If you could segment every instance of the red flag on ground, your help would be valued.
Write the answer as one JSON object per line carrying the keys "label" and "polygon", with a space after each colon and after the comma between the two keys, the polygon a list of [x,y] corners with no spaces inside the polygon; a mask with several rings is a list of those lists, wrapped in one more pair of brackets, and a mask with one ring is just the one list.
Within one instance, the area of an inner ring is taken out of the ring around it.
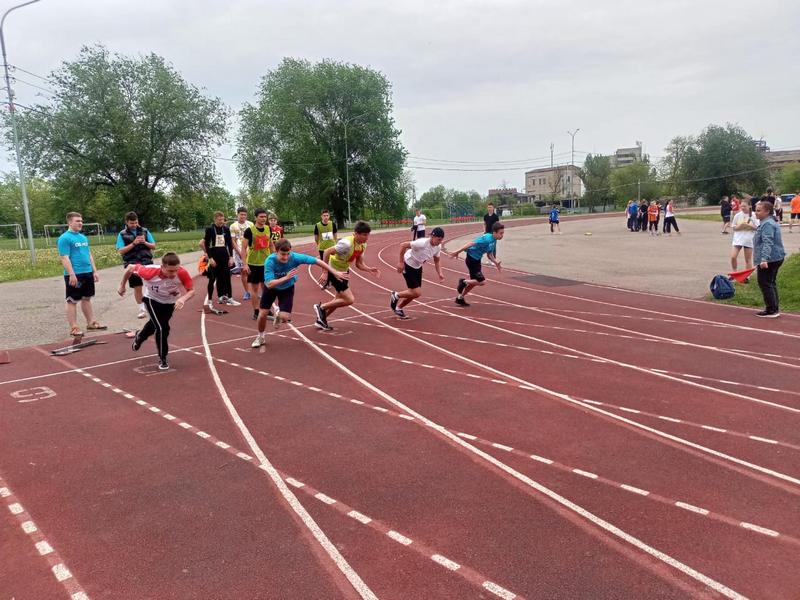
{"label": "red flag on ground", "polygon": [[728,276],[732,279],[740,283],[745,283],[745,280],[755,271],[755,267],[750,269],[747,269],[739,271],[728,273]]}

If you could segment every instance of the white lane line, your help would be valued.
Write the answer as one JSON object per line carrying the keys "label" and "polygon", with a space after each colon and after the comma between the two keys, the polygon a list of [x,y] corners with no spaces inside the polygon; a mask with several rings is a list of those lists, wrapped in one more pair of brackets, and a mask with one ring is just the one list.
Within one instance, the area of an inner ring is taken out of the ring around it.
{"label": "white lane line", "polygon": [[727,430],[722,428],[715,427],[706,425],[701,425],[701,428],[708,430],[717,432],[722,433],[727,433]]}
{"label": "white lane line", "polygon": [[352,510],[347,513],[347,515],[363,524],[369,524],[372,520],[371,518],[355,510]]}
{"label": "white lane line", "polygon": [[592,479],[597,479],[599,475],[579,469],[575,468],[571,470],[573,473]]}
{"label": "white lane line", "polygon": [[321,492],[320,492],[314,495],[314,497],[326,504],[331,505],[335,504],[336,500],[326,495]]}
{"label": "white lane line", "polygon": [[649,496],[650,492],[646,490],[625,484],[621,484],[620,487],[628,491],[644,496]]}
{"label": "white lane line", "polygon": [[66,566],[62,563],[58,563],[52,567],[52,571],[58,581],[62,582],[68,579],[72,578],[72,574]]}
{"label": "white lane line", "polygon": [[8,505],[8,508],[11,513],[15,515],[18,515],[24,512],[24,508],[18,503],[13,503]]}
{"label": "white lane line", "polygon": [[490,581],[486,581],[483,583],[483,587],[500,598],[504,600],[514,600],[516,597],[516,595],[508,590]]}
{"label": "white lane line", "polygon": [[393,530],[389,530],[386,535],[391,538],[400,543],[407,546],[412,544],[413,540]]}
{"label": "white lane line", "polygon": [[777,537],[781,534],[773,530],[762,527],[746,522],[741,522],[740,525],[741,527],[772,537]]}
{"label": "white lane line", "polygon": [[[289,326],[299,338],[338,369],[394,406],[415,417],[423,423],[451,441],[488,462],[508,475],[516,479],[594,524],[631,545],[692,578],[713,590],[729,598],[739,600],[745,598],[730,588],[646,543],[594,514],[563,496],[516,470],[424,416],[393,397],[341,364],[312,342],[306,335],[289,322]],[[403,332],[386,325],[389,330],[408,335]],[[424,340],[418,341],[437,349],[437,347]],[[350,307],[361,315],[368,316],[363,312],[356,308]],[[407,335],[413,340],[417,338]]]}
{"label": "white lane line", "polygon": [[510,452],[514,450],[512,447],[497,443],[492,443],[491,445],[496,448],[499,449],[503,450],[507,452]]}
{"label": "white lane line", "polygon": [[708,515],[710,511],[690,504],[679,501],[675,502],[675,504],[678,507],[704,516]]}
{"label": "white lane line", "polygon": [[438,554],[431,555],[431,559],[439,564],[452,571],[456,571],[461,568],[461,565],[443,556]]}
{"label": "white lane line", "polygon": [[779,442],[775,440],[770,439],[752,435],[749,436],[749,438],[753,440],[762,442],[770,444],[778,444]]}
{"label": "white lane line", "polygon": [[23,530],[26,534],[30,534],[35,532],[39,530],[38,529],[36,525],[31,521],[26,521],[21,524],[21,526]]}
{"label": "white lane line", "polygon": [[47,555],[53,553],[53,548],[47,541],[43,540],[36,543],[35,546],[40,555]]}
{"label": "white lane line", "polygon": [[[223,385],[216,369],[207,338],[205,324],[205,312],[202,311],[200,325],[202,342],[208,366],[220,396],[234,422],[247,443],[252,453],[258,460],[261,468],[265,470],[283,497],[332,560],[357,592],[363,599],[377,600],[377,597],[345,559],[292,492],[261,449],[233,405]],[[295,326],[290,323],[291,328],[297,331]]]}
{"label": "white lane line", "polygon": [[539,462],[550,465],[555,461],[536,455],[531,454],[530,457],[532,459]]}

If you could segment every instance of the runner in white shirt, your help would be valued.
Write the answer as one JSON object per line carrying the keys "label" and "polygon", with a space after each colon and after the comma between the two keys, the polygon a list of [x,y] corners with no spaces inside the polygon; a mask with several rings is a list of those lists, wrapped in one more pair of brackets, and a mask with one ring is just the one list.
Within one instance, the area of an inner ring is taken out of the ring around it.
{"label": "runner in white shirt", "polygon": [[422,213],[420,209],[416,209],[416,215],[413,220],[412,241],[416,239],[423,238],[425,237],[426,222],[427,220],[426,216]]}
{"label": "runner in white shirt", "polygon": [[399,293],[392,290],[390,297],[390,306],[394,313],[402,319],[408,318],[402,309],[415,299],[421,296],[422,276],[422,268],[424,263],[432,259],[440,281],[444,280],[440,265],[440,255],[444,234],[443,228],[435,227],[431,233],[431,237],[419,239],[409,242],[403,242],[400,246],[400,250],[397,271],[403,274],[408,289]]}
{"label": "runner in white shirt", "polygon": [[[242,256],[242,240],[244,237],[244,232],[254,224],[247,219],[248,211],[244,206],[237,208],[237,221],[233,222],[229,227],[233,243],[234,253],[234,268],[233,272],[241,274],[242,268],[246,261],[246,256]],[[243,289],[243,301],[249,300],[251,296],[247,286],[247,277],[240,276],[241,282]]]}
{"label": "runner in white shirt", "polygon": [[[181,266],[179,256],[173,252],[169,252],[162,256],[162,265],[130,265],[125,271],[118,292],[120,296],[124,296],[126,290],[125,285],[130,277],[135,274],[142,278],[144,290],[144,304],[150,319],[141,330],[136,332],[132,345],[133,351],[138,351],[146,339],[154,334],[160,361],[158,370],[167,370],[168,338],[170,330],[169,322],[175,309],[182,309],[186,301],[194,296],[193,281],[187,270]],[[181,288],[186,292],[181,296]]]}

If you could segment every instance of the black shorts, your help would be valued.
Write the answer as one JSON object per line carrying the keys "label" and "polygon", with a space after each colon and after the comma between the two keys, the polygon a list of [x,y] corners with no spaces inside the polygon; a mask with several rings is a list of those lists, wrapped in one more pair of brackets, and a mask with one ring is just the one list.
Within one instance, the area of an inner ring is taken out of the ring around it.
{"label": "black shorts", "polygon": [[403,276],[404,278],[408,289],[414,289],[422,287],[422,267],[414,268],[405,263],[404,264]]}
{"label": "black shorts", "polygon": [[264,283],[264,265],[252,265],[248,264],[249,272],[247,278],[248,283],[257,284]]}
{"label": "black shorts", "polygon": [[293,285],[285,289],[269,288],[265,288],[261,295],[260,308],[268,311],[277,298],[280,312],[292,313],[295,286]]}
{"label": "black shorts", "polygon": [[70,286],[68,274],[64,276],[66,288],[66,301],[72,303],[77,303],[84,299],[91,299],[95,294],[95,285],[93,273],[85,273],[81,274],[76,274],[77,280],[77,286]]}
{"label": "black shorts", "polygon": [[791,219],[800,219],[800,213],[791,213]]}
{"label": "black shorts", "polygon": [[328,284],[334,288],[338,292],[343,292],[349,288],[349,280],[340,280],[335,277],[328,271]]}
{"label": "black shorts", "polygon": [[131,288],[143,287],[143,282],[140,276],[134,273],[132,273],[128,281],[130,289]]}
{"label": "black shorts", "polygon": [[731,217],[729,216],[722,216],[723,223],[728,223],[731,221]]}
{"label": "black shorts", "polygon": [[424,238],[425,236],[425,229],[417,229],[416,232],[416,237],[419,238]]}
{"label": "black shorts", "polygon": [[469,278],[476,281],[481,282],[485,281],[485,277],[482,272],[482,265],[480,260],[472,258],[471,256],[467,255],[465,262],[469,272]]}

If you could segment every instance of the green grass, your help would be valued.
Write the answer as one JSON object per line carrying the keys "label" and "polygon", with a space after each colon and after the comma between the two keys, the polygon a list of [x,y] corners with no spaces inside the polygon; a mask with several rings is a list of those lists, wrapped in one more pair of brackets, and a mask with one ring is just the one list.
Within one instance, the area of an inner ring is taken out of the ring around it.
{"label": "green grass", "polygon": [[676,215],[678,220],[690,220],[709,221],[713,221],[722,224],[722,220],[721,216],[717,213],[684,213]]}
{"label": "green grass", "polygon": [[[779,271],[777,280],[781,312],[800,312],[800,254],[788,256]],[[751,276],[750,283],[744,284],[734,283],[736,292],[733,298],[726,300],[714,300],[714,302],[744,306],[763,308],[764,304],[763,297],[756,281],[756,273]],[[712,299],[709,293],[708,299]]]}

